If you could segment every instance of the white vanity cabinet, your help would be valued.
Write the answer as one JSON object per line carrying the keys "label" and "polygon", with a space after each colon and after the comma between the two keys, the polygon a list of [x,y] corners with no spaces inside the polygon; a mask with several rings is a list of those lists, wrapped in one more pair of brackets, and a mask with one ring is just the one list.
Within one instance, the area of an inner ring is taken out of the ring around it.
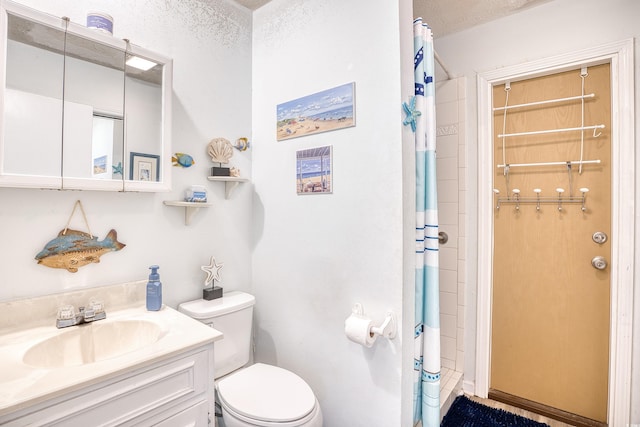
{"label": "white vanity cabinet", "polygon": [[213,342],[175,355],[167,359],[146,366],[136,367],[99,382],[68,392],[17,411],[0,418],[0,425],[10,427],[27,426],[133,426],[148,425],[172,427],[179,426],[196,426],[207,427],[214,423],[213,352]]}

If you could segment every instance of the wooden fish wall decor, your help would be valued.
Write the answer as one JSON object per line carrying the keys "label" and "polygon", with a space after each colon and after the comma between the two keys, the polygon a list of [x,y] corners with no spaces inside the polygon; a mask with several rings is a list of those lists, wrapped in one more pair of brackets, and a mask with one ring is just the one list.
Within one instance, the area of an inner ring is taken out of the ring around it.
{"label": "wooden fish wall decor", "polygon": [[38,253],[35,258],[39,264],[53,268],[62,268],[74,273],[78,271],[78,268],[91,263],[99,263],[102,255],[108,252],[121,250],[126,245],[117,241],[117,233],[113,228],[102,241],[98,241],[97,237],[87,233],[75,230],[65,229],[59,232],[58,236],[46,244],[43,250]]}

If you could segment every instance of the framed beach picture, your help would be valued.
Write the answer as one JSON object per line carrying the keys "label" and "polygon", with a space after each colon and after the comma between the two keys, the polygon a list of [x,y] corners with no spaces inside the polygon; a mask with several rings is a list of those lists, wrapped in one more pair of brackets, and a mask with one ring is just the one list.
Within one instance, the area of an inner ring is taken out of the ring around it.
{"label": "framed beach picture", "polygon": [[156,182],[159,181],[159,155],[131,152],[130,155],[130,179],[140,181],[152,181]]}
{"label": "framed beach picture", "polygon": [[323,194],[332,193],[332,146],[325,146],[296,151],[296,180],[297,194],[301,195],[308,194]]}
{"label": "framed beach picture", "polygon": [[108,157],[107,155],[103,155],[93,159],[92,177],[93,176],[94,177],[106,174],[107,172],[107,165]]}
{"label": "framed beach picture", "polygon": [[352,82],[277,105],[277,141],[355,126],[355,83]]}

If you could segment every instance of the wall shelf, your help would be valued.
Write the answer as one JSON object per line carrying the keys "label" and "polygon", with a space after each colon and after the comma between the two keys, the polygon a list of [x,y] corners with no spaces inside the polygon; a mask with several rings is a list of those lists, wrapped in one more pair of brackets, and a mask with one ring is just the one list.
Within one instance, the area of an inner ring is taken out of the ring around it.
{"label": "wall shelf", "polygon": [[167,206],[180,207],[185,207],[185,225],[190,225],[192,217],[198,212],[200,208],[213,206],[209,203],[197,202],[173,201],[166,201],[162,202]]}
{"label": "wall shelf", "polygon": [[249,182],[249,179],[245,178],[238,177],[220,176],[209,176],[206,178],[210,181],[225,182],[225,198],[228,199],[230,198],[233,191],[240,183]]}

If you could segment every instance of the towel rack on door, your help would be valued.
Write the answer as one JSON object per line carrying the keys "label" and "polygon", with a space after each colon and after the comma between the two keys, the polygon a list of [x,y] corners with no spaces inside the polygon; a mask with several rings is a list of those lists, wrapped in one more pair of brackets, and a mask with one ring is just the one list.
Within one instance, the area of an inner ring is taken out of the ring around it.
{"label": "towel rack on door", "polygon": [[586,164],[600,164],[602,160],[596,159],[598,160],[580,160],[565,162],[557,161],[559,162],[546,162],[528,163],[524,163],[498,164],[496,168],[502,168],[509,167],[507,168],[518,167],[529,167],[552,166],[565,166],[569,164],[573,165]]}
{"label": "towel rack on door", "polygon": [[[534,203],[538,212],[542,203],[557,203],[558,211],[562,211],[562,203],[578,203],[582,205],[581,210],[586,213],[585,201],[588,188],[580,188],[581,196],[573,196],[573,166],[577,164],[580,175],[584,165],[601,163],[600,159],[584,160],[584,131],[593,129],[593,137],[597,139],[602,133],[597,130],[605,128],[605,124],[585,125],[585,99],[595,98],[595,93],[585,94],[585,79],[588,75],[587,68],[583,67],[580,72],[581,84],[581,95],[536,101],[519,104],[509,105],[509,93],[511,89],[510,82],[505,82],[505,102],[503,107],[494,107],[492,111],[503,111],[502,133],[496,135],[502,142],[502,164],[497,165],[497,169],[503,169],[506,187],[506,197],[499,197],[500,190],[494,189],[496,201],[496,210],[500,209],[500,203],[515,204],[515,210],[519,211],[521,204]],[[518,163],[511,163],[507,162],[506,138],[539,135],[576,131],[581,132],[580,145],[580,159],[571,161],[526,162]],[[507,121],[507,111],[534,106],[543,106],[565,102],[573,102],[578,100],[581,104],[581,121],[580,126],[507,133],[506,129]],[[546,167],[548,166],[565,166],[568,176],[568,197],[563,197],[564,189],[559,187],[555,189],[558,197],[541,197],[542,190],[539,188],[533,189],[534,197],[522,197],[518,188],[510,189],[510,170],[514,167]]]}
{"label": "towel rack on door", "polygon": [[[534,164],[540,166],[566,164],[570,167],[571,163],[579,164],[579,173],[582,174],[582,164],[600,163],[599,162],[585,161],[583,157],[584,130],[593,130],[593,137],[595,138],[601,135],[597,130],[606,128],[604,124],[590,125],[585,125],[585,99],[595,98],[595,93],[585,94],[584,85],[585,79],[588,75],[588,70],[586,66],[581,69],[580,77],[582,82],[581,95],[537,101],[526,103],[512,105],[508,105],[511,87],[509,81],[505,82],[505,89],[506,95],[504,107],[494,107],[492,111],[503,111],[503,132],[496,137],[502,139],[503,164],[497,166],[500,168],[505,168],[505,177],[508,173],[510,164],[506,160],[506,152],[505,141],[507,137],[514,137],[538,135],[556,133],[577,131],[581,131],[580,158],[578,162],[546,162],[546,164]],[[514,109],[572,101],[580,101],[582,105],[581,118],[581,126],[564,128],[550,129],[510,133],[505,133],[506,127],[507,111]],[[529,166],[529,164],[522,163],[518,165],[525,165]]]}
{"label": "towel rack on door", "polygon": [[585,126],[578,127],[566,128],[562,128],[546,130],[542,130],[525,132],[506,134],[498,134],[497,137],[500,138],[523,136],[535,135],[544,134],[565,132],[574,131],[594,130],[594,137],[600,136],[595,134],[595,130],[605,128],[605,124],[601,124],[597,125]]}
{"label": "towel rack on door", "polygon": [[499,111],[515,109],[519,108],[523,108],[531,106],[535,106],[553,103],[566,102],[575,100],[579,100],[596,97],[594,92],[590,94],[582,95],[570,97],[545,100],[521,104],[517,104],[509,106],[499,107],[494,107],[492,111]]}
{"label": "towel rack on door", "polygon": [[581,204],[581,211],[586,213],[586,196],[589,191],[589,188],[580,188],[581,196],[575,196],[563,197],[565,190],[562,188],[556,188],[557,197],[541,197],[542,190],[537,188],[532,191],[536,195],[533,197],[521,197],[521,191],[518,189],[512,189],[513,196],[499,197],[500,192],[497,188],[493,190],[496,200],[496,210],[500,210],[501,204],[511,204],[515,205],[515,210],[520,212],[520,204],[536,204],[536,211],[541,211],[541,204],[557,204],[557,210],[561,212],[564,204]]}

